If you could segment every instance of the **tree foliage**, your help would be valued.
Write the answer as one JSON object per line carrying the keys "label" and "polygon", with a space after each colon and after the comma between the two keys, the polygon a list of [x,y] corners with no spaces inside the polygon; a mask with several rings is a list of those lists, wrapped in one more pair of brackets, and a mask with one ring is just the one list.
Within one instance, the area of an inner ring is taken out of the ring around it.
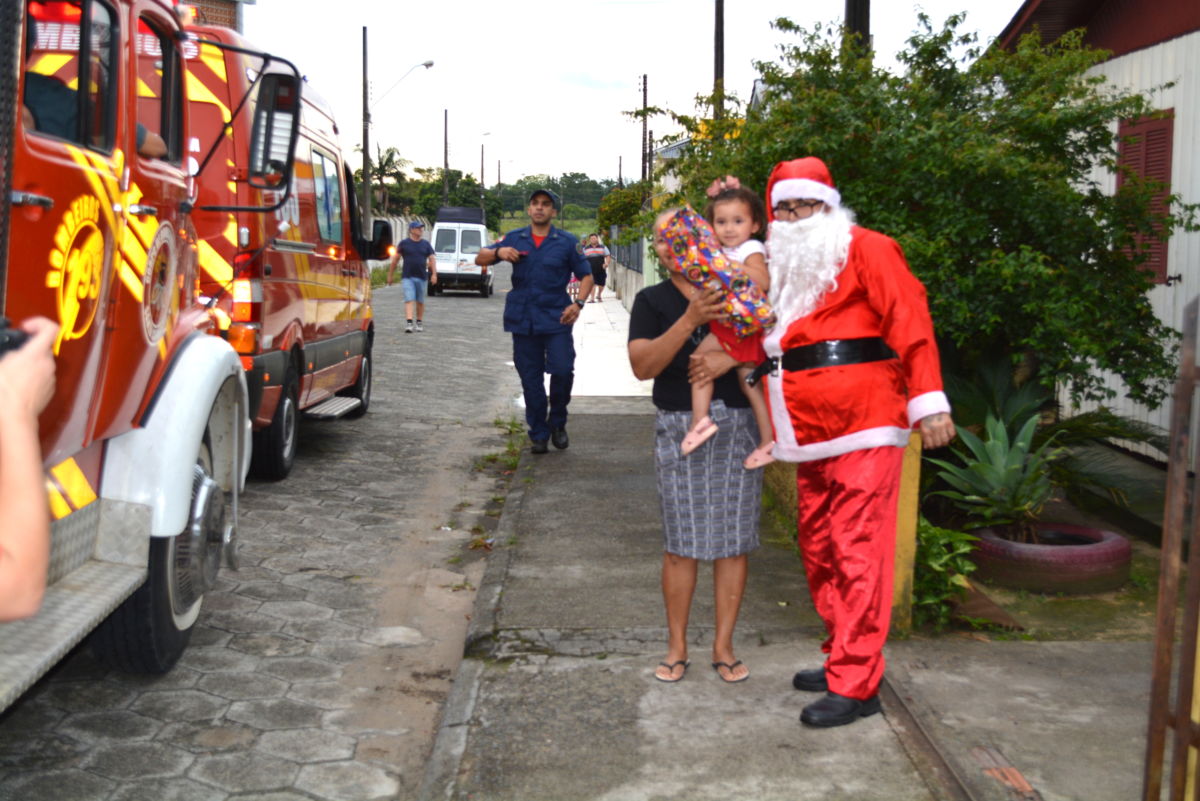
{"label": "tree foliage", "polygon": [[951,364],[998,351],[1033,364],[1036,380],[1048,387],[1063,381],[1076,399],[1109,399],[1098,370],[1119,374],[1133,399],[1154,407],[1163,400],[1172,375],[1176,333],[1158,321],[1145,295],[1151,284],[1135,237],[1167,236],[1178,227],[1194,231],[1197,208],[1172,195],[1166,215],[1154,212],[1150,198],[1162,187],[1132,178],[1115,194],[1106,194],[1095,167],[1117,168],[1117,121],[1153,114],[1147,98],[1110,87],[1084,72],[1107,56],[1084,45],[1078,30],[1046,46],[1034,35],[1025,36],[1014,51],[978,48],[974,36],[957,33],[963,17],[953,16],[937,31],[925,16],[900,58],[904,68],[899,76],[880,69],[827,26],[807,30],[781,18],[775,27],[797,34],[799,43],[783,46],[780,62],[758,64],[766,100],[741,116],[715,121],[673,114],[692,137],[682,157],[673,165],[695,203],[713,177],[732,172],[750,186],[763,187],[775,162],[813,154],[826,160],[845,201],[862,224],[896,237],[928,291],[935,324]]}

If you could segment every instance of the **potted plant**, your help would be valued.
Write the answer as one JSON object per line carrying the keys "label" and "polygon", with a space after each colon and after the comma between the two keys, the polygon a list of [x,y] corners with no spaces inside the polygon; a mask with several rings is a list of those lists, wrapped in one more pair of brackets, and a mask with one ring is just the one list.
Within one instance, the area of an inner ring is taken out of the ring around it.
{"label": "potted plant", "polygon": [[980,538],[972,560],[979,566],[975,576],[1003,586],[1042,592],[1088,593],[1116,589],[1128,580],[1132,549],[1126,539],[1115,532],[1064,523],[1053,523],[1042,520],[1043,509],[1059,488],[1055,479],[1056,464],[1070,455],[1053,434],[1035,446],[1039,417],[1030,414],[1013,437],[1004,423],[989,411],[985,420],[983,440],[964,427],[957,428],[963,448],[954,452],[961,464],[929,458],[939,469],[938,475],[950,488],[932,493],[946,498],[968,518],[962,527],[976,530]]}

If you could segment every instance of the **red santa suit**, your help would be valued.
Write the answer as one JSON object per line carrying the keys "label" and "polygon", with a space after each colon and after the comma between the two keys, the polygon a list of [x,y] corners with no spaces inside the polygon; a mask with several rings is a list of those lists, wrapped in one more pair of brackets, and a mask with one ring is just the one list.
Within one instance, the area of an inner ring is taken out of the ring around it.
{"label": "red santa suit", "polygon": [[[875,696],[883,671],[882,650],[890,622],[897,497],[902,459],[912,426],[927,415],[950,411],[941,383],[940,364],[923,286],[910,271],[898,243],[883,234],[853,226],[844,266],[811,311],[791,320],[779,308],[780,324],[763,339],[768,357],[780,357],[787,351],[833,340],[882,340],[899,357],[797,370],[778,369],[767,377],[767,394],[775,435],[774,458],[798,463],[798,537],[813,602],[830,635],[824,643],[826,679],[830,692],[864,701]],[[767,186],[771,206],[790,198],[817,198],[836,208],[840,200],[823,163],[810,157],[777,165]],[[772,285],[786,265],[778,265],[771,254]]]}

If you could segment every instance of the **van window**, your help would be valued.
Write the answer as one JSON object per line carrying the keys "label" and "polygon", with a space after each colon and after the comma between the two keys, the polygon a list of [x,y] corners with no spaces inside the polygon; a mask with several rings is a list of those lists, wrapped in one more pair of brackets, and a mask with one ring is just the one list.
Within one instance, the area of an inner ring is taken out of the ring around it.
{"label": "van window", "polygon": [[312,158],[314,188],[319,232],[323,241],[342,242],[341,194],[336,160],[313,147]]}
{"label": "van window", "polygon": [[[117,76],[115,71],[117,40],[116,15],[109,6],[100,2],[89,3],[83,13],[78,3],[46,1],[28,6],[30,37],[26,43],[27,67],[23,100],[27,124],[40,133],[72,141],[105,151],[111,150],[114,141]],[[83,92],[76,91],[79,86],[86,87]]]}
{"label": "van window", "polygon": [[480,231],[472,229],[465,229],[462,231],[461,244],[461,251],[463,255],[476,254],[480,252],[482,240]]}
{"label": "van window", "polygon": [[434,244],[434,249],[436,253],[443,253],[454,254],[456,251],[456,237],[457,231],[452,228],[441,228],[436,232],[436,236]]}

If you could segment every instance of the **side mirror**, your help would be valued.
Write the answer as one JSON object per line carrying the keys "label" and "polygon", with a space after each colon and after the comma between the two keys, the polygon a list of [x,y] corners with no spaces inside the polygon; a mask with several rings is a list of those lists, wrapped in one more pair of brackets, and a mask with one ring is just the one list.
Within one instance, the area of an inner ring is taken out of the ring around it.
{"label": "side mirror", "polygon": [[393,233],[391,224],[388,220],[376,219],[373,224],[371,250],[372,258],[379,259],[383,259],[388,257],[388,250],[394,244],[393,239]]}
{"label": "side mirror", "polygon": [[252,131],[248,178],[250,185],[260,189],[275,191],[286,189],[290,184],[300,121],[301,83],[296,75],[285,73],[268,73],[263,75],[258,93]]}

